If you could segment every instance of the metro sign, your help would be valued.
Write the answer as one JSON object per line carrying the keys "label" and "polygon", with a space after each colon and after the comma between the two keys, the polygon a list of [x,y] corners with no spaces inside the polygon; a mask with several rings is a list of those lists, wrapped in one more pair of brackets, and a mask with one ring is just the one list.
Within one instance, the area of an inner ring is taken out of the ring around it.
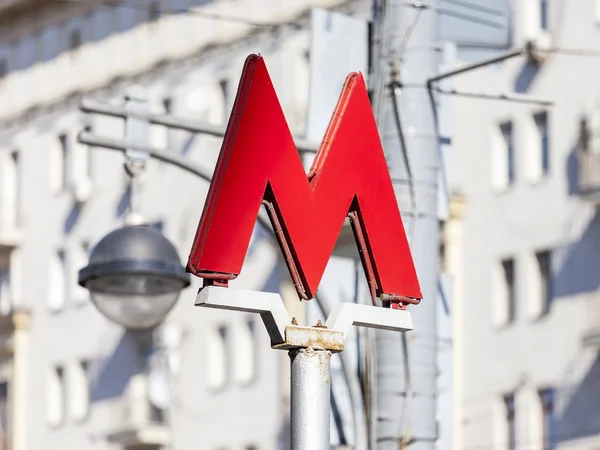
{"label": "metro sign", "polygon": [[300,299],[309,299],[314,297],[345,220],[349,215],[374,302],[377,295],[386,304],[402,308],[408,303],[418,304],[422,295],[364,81],[360,73],[351,73],[346,80],[333,115],[310,171],[306,174],[263,59],[260,55],[250,55],[246,60],[234,105],[187,266],[189,272],[205,279],[205,285],[215,284],[225,286],[240,273],[261,205],[265,205]]}

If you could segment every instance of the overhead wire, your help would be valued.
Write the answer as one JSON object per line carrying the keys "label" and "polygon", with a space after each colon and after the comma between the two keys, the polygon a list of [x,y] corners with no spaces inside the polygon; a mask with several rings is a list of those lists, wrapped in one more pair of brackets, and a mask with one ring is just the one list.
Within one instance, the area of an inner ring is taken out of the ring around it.
{"label": "overhead wire", "polygon": [[588,49],[584,49],[562,48],[551,48],[548,53],[554,53],[564,55],[579,56],[600,57],[600,50]]}
{"label": "overhead wire", "polygon": [[520,97],[515,95],[501,94],[494,95],[494,94],[477,93],[461,91],[457,91],[456,89],[443,89],[438,87],[434,87],[433,90],[441,94],[452,95],[489,100],[510,101],[510,102],[521,103],[536,104],[544,106],[553,106],[554,102],[542,99],[531,98],[524,96]]}
{"label": "overhead wire", "polygon": [[[357,404],[357,397],[362,395],[362,391],[359,384],[353,383],[351,378],[352,370],[348,354],[341,352],[340,355],[340,359],[344,380],[348,388],[350,401],[352,408],[351,415],[355,431],[355,440],[358,440],[359,428],[363,418],[359,416],[359,408]],[[324,299],[322,294],[315,295],[314,299],[323,318],[329,317],[331,310],[329,303]],[[344,440],[346,439],[341,419],[341,415],[338,410],[339,417],[335,419],[336,427],[341,427],[339,431],[340,440],[344,435]]]}

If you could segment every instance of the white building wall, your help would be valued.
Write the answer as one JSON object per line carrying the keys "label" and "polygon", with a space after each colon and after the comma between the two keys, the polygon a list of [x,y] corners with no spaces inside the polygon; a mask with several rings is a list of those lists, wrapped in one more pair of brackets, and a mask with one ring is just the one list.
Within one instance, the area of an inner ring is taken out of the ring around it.
{"label": "white building wall", "polygon": [[[532,182],[528,164],[536,160],[529,156],[538,149],[531,117],[542,109],[539,105],[454,97],[454,116],[462,119],[454,121],[452,165],[454,188],[465,194],[467,206],[464,221],[463,281],[464,329],[462,396],[454,401],[460,402],[464,415],[461,421],[465,449],[508,448],[502,395],[513,392],[517,394],[517,448],[541,448],[541,414],[537,390],[553,386],[557,392],[555,440],[559,448],[591,448],[600,441],[598,358],[595,350],[583,349],[581,338],[593,322],[600,319],[591,308],[600,301],[597,271],[600,231],[594,207],[576,193],[576,149],[579,119],[596,107],[600,94],[599,84],[600,60],[589,56],[569,56],[555,52],[536,72],[522,57],[455,77],[456,91],[492,94],[519,92],[555,102],[548,110],[550,121],[550,169],[548,175]],[[548,1],[552,48],[599,50],[600,30],[595,12],[597,1],[584,0],[575,2]],[[492,163],[495,144],[493,137],[499,124],[512,119],[515,139],[515,183],[500,192],[493,184],[499,164]],[[494,320],[499,291],[492,274],[502,258],[515,257],[516,297],[516,316],[514,322],[499,326]],[[549,313],[542,316],[533,313],[538,310],[532,288],[535,284],[535,267],[531,262],[535,251],[552,249],[553,297]],[[521,2],[514,2],[516,45],[522,45],[526,29],[531,33],[531,22],[537,19],[525,15],[536,9],[522,7]]]}
{"label": "white building wall", "polygon": [[[91,196],[76,208],[70,189],[59,189],[61,165],[59,135],[67,132],[72,153],[88,150],[75,142],[76,133],[89,124],[95,134],[122,139],[124,127],[119,119],[83,115],[78,111],[79,93],[93,90],[89,95],[102,100],[120,101],[126,87],[136,82],[147,88],[153,110],[163,113],[165,97],[172,99],[173,113],[219,124],[226,117],[219,80],[228,78],[232,102],[245,56],[253,52],[263,54],[293,132],[303,132],[308,82],[306,14],[311,6],[331,6],[341,2],[299,0],[282,2],[225,1],[202,3],[200,11],[271,23],[286,22],[282,27],[255,27],[230,20],[213,20],[199,14],[166,14],[156,23],[140,24],[142,12],[131,8],[86,7],[61,2],[50,14],[26,17],[0,32],[0,57],[8,61],[9,73],[0,83],[0,152],[19,151],[21,164],[21,223],[19,227],[18,263],[13,266],[13,304],[32,309],[26,384],[26,446],[22,450],[53,448],[81,450],[119,448],[107,443],[107,435],[121,428],[128,383],[139,369],[131,339],[119,326],[108,323],[88,301],[77,302],[71,297],[82,294],[73,285],[84,243],[95,244],[101,237],[122,224],[126,180],[122,153],[101,149],[91,150]],[[256,379],[247,385],[231,382],[223,391],[213,392],[207,387],[207,330],[220,325],[245,327],[246,316],[192,307],[200,281],[195,279],[167,320],[182,328],[185,336],[177,353],[180,363],[175,383],[172,417],[175,449],[244,449],[251,444],[262,450],[275,450],[286,440],[286,414],[279,386],[284,353],[271,351],[262,323],[256,320],[258,361]],[[150,221],[164,221],[164,233],[177,247],[183,262],[187,258],[209,184],[175,168],[152,160],[144,177],[142,212]],[[282,280],[277,248],[258,239],[248,257],[248,263],[235,285],[258,289],[279,290]],[[220,140],[152,127],[151,145],[164,149],[168,143],[196,163],[212,168],[218,155]],[[48,372],[56,365],[64,366],[66,410],[60,424],[47,424]],[[82,360],[90,361],[91,407],[87,418],[71,417],[72,385],[76,383],[74,367]],[[58,312],[49,308],[51,261],[58,250],[64,250],[70,273],[63,306]],[[64,51],[65,33],[79,25],[82,29],[84,42],[77,51]],[[73,179],[86,179],[82,159],[66,170],[77,172]],[[188,8],[188,0],[172,0],[170,9]]]}

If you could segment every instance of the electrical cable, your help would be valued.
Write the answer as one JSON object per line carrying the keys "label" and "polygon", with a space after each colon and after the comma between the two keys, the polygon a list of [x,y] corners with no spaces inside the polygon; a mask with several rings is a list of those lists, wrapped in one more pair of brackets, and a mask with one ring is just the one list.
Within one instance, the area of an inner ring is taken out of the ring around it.
{"label": "electrical cable", "polygon": [[441,94],[449,95],[453,95],[471,98],[490,100],[495,100],[519,103],[536,104],[544,106],[553,106],[554,102],[547,100],[539,99],[528,97],[510,96],[506,94],[501,94],[495,95],[491,94],[467,92],[458,91],[454,89],[447,90],[437,87],[432,89]]}
{"label": "electrical cable", "polygon": [[548,53],[555,53],[560,55],[583,56],[596,57],[600,57],[600,50],[589,49],[557,48],[551,48]]}
{"label": "electrical cable", "polygon": [[330,389],[330,398],[331,410],[338,434],[339,443],[342,447],[347,445],[347,440],[342,420],[339,406],[337,405],[337,401],[332,389]]}
{"label": "electrical cable", "polygon": [[[362,392],[360,388],[360,382],[358,386],[352,382],[351,377],[352,372],[350,360],[346,353],[342,352],[340,354],[340,359],[344,380],[348,388],[352,411],[352,423],[354,424],[355,434],[355,440],[358,440],[358,429],[364,425],[363,422],[357,413],[359,406],[357,403],[357,397],[362,397]],[[323,300],[323,295],[315,295],[314,299],[316,302],[322,317],[326,319],[330,315],[331,309],[328,307],[329,303]],[[340,436],[344,435],[344,430],[340,429]],[[340,419],[340,426],[344,427]],[[336,419],[336,427],[338,423]]]}
{"label": "electrical cable", "polygon": [[[424,8],[422,5],[415,3],[415,7],[416,9],[411,22],[407,28],[400,41],[397,51],[399,55],[400,62],[406,50],[407,45],[417,24],[421,12]],[[392,46],[392,63],[396,61],[395,55],[396,51]],[[397,77],[398,75],[397,71],[393,71],[393,77]]]}

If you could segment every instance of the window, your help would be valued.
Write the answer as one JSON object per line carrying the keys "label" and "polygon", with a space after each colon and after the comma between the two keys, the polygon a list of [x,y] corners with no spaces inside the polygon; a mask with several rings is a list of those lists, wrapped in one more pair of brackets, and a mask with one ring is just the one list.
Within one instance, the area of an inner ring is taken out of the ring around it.
{"label": "window", "polygon": [[73,248],[71,254],[71,266],[70,270],[72,294],[73,303],[77,305],[87,304],[89,297],[89,291],[78,284],[78,277],[79,271],[88,264],[89,256],[89,242],[83,242]]}
{"label": "window", "polygon": [[551,388],[539,390],[540,401],[542,408],[542,428],[543,450],[552,450],[554,447],[554,418],[555,396],[555,391]]}
{"label": "window", "polygon": [[66,188],[68,184],[68,161],[70,150],[70,143],[67,134],[61,134],[58,138],[58,146],[57,150],[54,154],[51,163],[52,175],[51,183],[56,190],[59,191]]}
{"label": "window", "polygon": [[148,20],[152,22],[156,21],[160,18],[161,12],[160,3],[159,1],[155,1],[150,4],[148,11]]}
{"label": "window", "polygon": [[547,250],[536,253],[536,257],[538,269],[539,270],[540,300],[542,307],[542,314],[545,314],[549,312],[552,296],[552,285],[551,262],[551,252]]}
{"label": "window", "polygon": [[164,231],[164,222],[163,220],[159,220],[150,224],[150,227],[161,233],[165,232]]}
{"label": "window", "polygon": [[71,389],[69,397],[70,401],[70,413],[73,420],[80,422],[86,419],[89,411],[90,393],[89,366],[89,362],[85,360],[75,363],[72,367],[69,383]]}
{"label": "window", "polygon": [[20,154],[17,150],[0,154],[2,166],[3,176],[0,180],[0,193],[3,202],[2,209],[0,213],[7,224],[11,226],[18,226],[20,219],[21,197],[21,169]]}
{"label": "window", "polygon": [[3,258],[2,264],[0,267],[0,315],[8,315],[12,309],[11,286],[11,279],[10,262],[9,258]]}
{"label": "window", "polygon": [[501,264],[502,266],[504,287],[505,301],[507,317],[507,322],[511,322],[514,321],[516,314],[516,295],[514,273],[514,265],[515,267],[514,259],[504,259]]}
{"label": "window", "polygon": [[164,410],[153,404],[150,404],[150,416],[152,423],[157,424],[164,424],[166,418],[165,414],[165,410]]}
{"label": "window", "polygon": [[81,30],[77,29],[72,29],[69,33],[69,37],[68,48],[72,51],[78,50],[81,47],[82,43],[82,35]]}
{"label": "window", "polygon": [[68,292],[67,285],[69,278],[67,275],[66,256],[64,251],[61,250],[56,252],[50,260],[49,287],[48,295],[49,294],[48,302],[50,310],[56,312],[63,309],[65,302],[65,298]]}
{"label": "window", "polygon": [[33,40],[34,38],[34,61],[35,63],[44,61],[44,44],[43,40],[42,31],[37,31],[34,35]]}
{"label": "window", "polygon": [[220,87],[223,104],[224,121],[227,122],[231,107],[230,103],[229,82],[227,79],[221,79],[219,83]]}
{"label": "window", "polygon": [[207,384],[209,388],[216,391],[224,388],[228,381],[229,366],[228,343],[228,335],[226,326],[220,326],[220,327],[209,329],[206,342],[207,346]]}
{"label": "window", "polygon": [[163,101],[163,107],[166,114],[171,114],[172,112],[172,99],[170,98],[165,98]]}
{"label": "window", "polygon": [[506,440],[508,444],[507,446],[507,450],[516,450],[517,446],[516,439],[516,422],[515,399],[514,394],[509,394],[504,396],[504,401],[506,416],[506,427],[507,435]]}
{"label": "window", "polygon": [[[83,168],[82,172],[91,180],[93,179],[93,151],[94,147],[88,144],[86,151],[79,151],[82,155],[82,162]],[[92,133],[93,129],[91,125],[87,125],[83,127],[84,131],[88,133]]]}
{"label": "window", "polygon": [[65,414],[65,400],[64,377],[64,370],[62,366],[55,366],[49,370],[47,378],[47,412],[46,410],[48,424],[53,427],[59,426],[64,422]]}
{"label": "window", "polygon": [[248,320],[236,326],[235,353],[235,377],[237,382],[243,385],[247,385],[253,382],[256,374],[257,358],[257,351],[256,338],[255,323],[253,319]]}
{"label": "window", "polygon": [[548,0],[539,0],[540,14],[539,19],[540,17],[540,29],[544,30],[548,30]]}
{"label": "window", "polygon": [[10,412],[9,393],[10,387],[8,381],[1,381],[0,384],[0,450],[9,450],[10,432],[9,428],[10,424]]}
{"label": "window", "polygon": [[491,181],[494,188],[499,191],[503,191],[515,182],[515,147],[513,123],[509,121],[500,124],[492,129],[491,154]]}
{"label": "window", "polygon": [[20,153],[17,151],[12,151],[10,157],[10,176],[12,180],[14,196],[14,204],[12,213],[13,219],[13,224],[17,226],[20,222],[21,216],[21,212],[20,210],[22,202],[21,193],[21,170]]}
{"label": "window", "polygon": [[112,3],[105,3],[109,10],[110,34],[117,33],[121,31],[121,23],[123,19],[121,17],[121,12],[122,6],[116,2]]}
{"label": "window", "polygon": [[506,177],[507,185],[510,185],[514,183],[515,176],[514,157],[515,159],[514,150],[514,145],[513,126],[512,122],[508,122],[501,125],[501,132],[503,139],[503,144],[505,148],[506,168]]}
{"label": "window", "polygon": [[538,135],[539,143],[541,174],[544,175],[548,173],[550,164],[549,158],[550,156],[549,141],[548,118],[548,114],[544,112],[534,116],[536,126]]}

